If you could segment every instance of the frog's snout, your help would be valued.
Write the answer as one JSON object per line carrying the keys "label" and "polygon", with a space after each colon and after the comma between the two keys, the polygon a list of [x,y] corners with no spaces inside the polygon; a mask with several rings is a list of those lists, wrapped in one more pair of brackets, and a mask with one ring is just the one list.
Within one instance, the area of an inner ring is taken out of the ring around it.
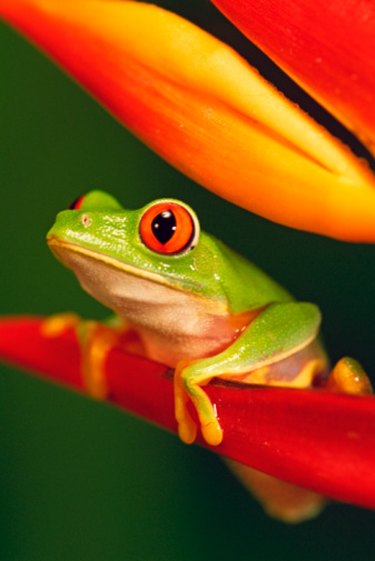
{"label": "frog's snout", "polygon": [[58,213],[56,217],[55,222],[47,234],[47,242],[52,238],[64,238],[69,232],[82,230],[80,228],[88,229],[93,223],[93,217],[91,212],[83,211],[78,213],[72,218],[72,210],[65,210]]}

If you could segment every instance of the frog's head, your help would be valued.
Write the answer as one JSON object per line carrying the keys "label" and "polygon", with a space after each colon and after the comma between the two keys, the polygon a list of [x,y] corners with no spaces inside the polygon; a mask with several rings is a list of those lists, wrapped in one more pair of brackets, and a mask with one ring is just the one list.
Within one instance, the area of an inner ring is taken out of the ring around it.
{"label": "frog's head", "polygon": [[[60,212],[47,237],[49,246],[58,258],[76,274],[83,287],[98,300],[117,311],[121,308],[120,297],[136,302],[142,300],[147,302],[149,292],[151,298],[156,299],[149,287],[163,286],[178,292],[198,296],[216,306],[215,313],[226,313],[227,301],[222,284],[222,277],[227,276],[223,271],[222,244],[207,234],[201,232],[197,216],[188,205],[174,199],[159,199],[138,210],[126,210],[111,196],[101,191],[92,191],[74,202],[68,210]],[[163,300],[163,291],[159,290],[157,298]]]}

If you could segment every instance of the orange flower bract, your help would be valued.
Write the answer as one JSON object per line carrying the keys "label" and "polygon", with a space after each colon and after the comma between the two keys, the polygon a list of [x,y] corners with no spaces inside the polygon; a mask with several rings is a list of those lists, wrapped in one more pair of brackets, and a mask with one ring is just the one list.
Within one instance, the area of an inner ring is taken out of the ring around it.
{"label": "orange flower bract", "polygon": [[150,4],[127,1],[81,0],[0,0],[0,15],[44,50],[85,87],[121,121],[158,153],[183,172],[219,195],[272,220],[294,227],[353,241],[375,241],[375,182],[372,172],[342,144],[279,93],[229,47],[184,19]]}

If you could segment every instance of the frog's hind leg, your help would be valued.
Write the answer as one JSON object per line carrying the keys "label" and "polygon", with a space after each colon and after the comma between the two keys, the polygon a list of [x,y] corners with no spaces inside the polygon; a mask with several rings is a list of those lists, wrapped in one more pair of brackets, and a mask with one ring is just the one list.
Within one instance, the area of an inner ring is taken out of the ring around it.
{"label": "frog's hind leg", "polygon": [[328,390],[341,392],[360,395],[367,395],[373,393],[373,389],[369,379],[362,367],[356,360],[348,357],[344,357],[338,361],[330,373],[324,385]]}
{"label": "frog's hind leg", "polygon": [[[325,505],[326,499],[317,493],[280,480],[249,467],[233,461],[225,461],[244,485],[260,502],[268,514],[284,522],[291,523],[299,523],[317,516]],[[334,367],[323,385],[327,390],[360,395],[367,395],[373,393],[371,384],[361,365],[353,359],[344,356]]]}

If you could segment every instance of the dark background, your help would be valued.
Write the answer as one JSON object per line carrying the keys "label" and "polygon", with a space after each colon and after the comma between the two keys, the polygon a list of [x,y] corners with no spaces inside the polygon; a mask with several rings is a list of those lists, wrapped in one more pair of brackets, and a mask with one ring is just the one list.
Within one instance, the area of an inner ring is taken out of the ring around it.
{"label": "dark background", "polygon": [[[268,518],[214,455],[204,450],[182,445],[177,438],[106,405],[100,404],[0,365],[0,559],[6,561],[177,561],[215,559],[301,561],[373,561],[375,513],[341,504],[331,504],[319,519],[299,526],[286,526]],[[82,292],[73,276],[59,265],[47,249],[44,238],[57,212],[90,188],[101,187],[115,194],[127,207],[139,206],[156,197],[171,196],[183,199],[195,208],[204,227],[249,257],[292,291],[297,298],[318,303],[324,314],[323,334],[333,361],[346,353],[360,360],[372,376],[375,363],[375,295],[374,291],[375,247],[347,244],[277,226],[231,205],[191,182],[158,158],[118,124],[83,91],[15,33],[2,25],[0,31],[0,245],[1,249],[0,314],[30,313],[43,315],[72,309],[87,317],[105,317],[106,311]],[[221,34],[236,42],[235,34],[206,2],[180,2],[178,7],[208,27],[214,24]],[[270,64],[263,72],[278,75],[285,90],[289,84]],[[247,54],[259,64],[265,60],[250,48]],[[299,96],[298,89],[293,88],[293,97]]]}

